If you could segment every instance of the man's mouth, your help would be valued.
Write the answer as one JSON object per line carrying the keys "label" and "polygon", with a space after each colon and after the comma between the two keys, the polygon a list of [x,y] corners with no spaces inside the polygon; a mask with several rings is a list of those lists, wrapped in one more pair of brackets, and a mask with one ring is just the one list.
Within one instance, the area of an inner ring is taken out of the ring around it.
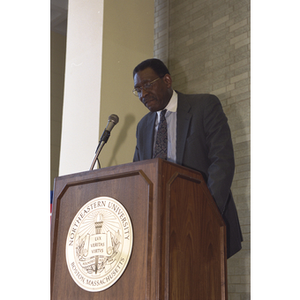
{"label": "man's mouth", "polygon": [[146,98],[148,99],[143,99],[143,101],[144,105],[148,107],[149,105],[150,104],[156,100],[153,98]]}

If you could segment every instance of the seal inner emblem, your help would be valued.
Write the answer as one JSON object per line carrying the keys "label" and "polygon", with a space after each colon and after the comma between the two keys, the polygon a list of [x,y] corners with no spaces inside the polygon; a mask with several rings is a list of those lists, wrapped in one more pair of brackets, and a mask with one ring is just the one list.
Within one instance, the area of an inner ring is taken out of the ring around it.
{"label": "seal inner emblem", "polygon": [[133,244],[133,231],[131,221],[129,215],[123,205],[115,199],[108,197],[99,197],[91,200],[84,205],[78,212],[74,218],[70,226],[66,242],[66,260],[69,272],[76,284],[83,289],[92,292],[102,291],[113,285],[121,276],[125,270],[129,261],[131,255]]}

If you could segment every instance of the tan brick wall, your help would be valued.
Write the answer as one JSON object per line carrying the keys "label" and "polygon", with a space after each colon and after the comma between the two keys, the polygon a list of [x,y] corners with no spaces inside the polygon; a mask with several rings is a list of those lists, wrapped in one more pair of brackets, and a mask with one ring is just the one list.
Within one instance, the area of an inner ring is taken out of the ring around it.
{"label": "tan brick wall", "polygon": [[228,260],[228,282],[229,300],[243,300],[250,299],[250,1],[232,0],[188,0],[184,1],[178,0],[156,0],[154,32],[155,36],[154,49],[154,56],[163,60],[168,66],[173,79],[173,88],[185,93],[211,93],[217,95],[221,101],[231,128],[235,152],[236,170],[232,190],[238,211],[244,239],[243,250]]}

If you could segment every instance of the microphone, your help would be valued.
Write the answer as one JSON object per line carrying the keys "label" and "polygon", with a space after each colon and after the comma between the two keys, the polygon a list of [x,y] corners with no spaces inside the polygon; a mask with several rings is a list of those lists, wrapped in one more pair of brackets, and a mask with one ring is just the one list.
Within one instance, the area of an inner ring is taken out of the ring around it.
{"label": "microphone", "polygon": [[[119,121],[119,117],[117,115],[113,114],[109,116],[107,125],[100,139],[99,144],[103,141],[105,144],[110,136],[110,133],[111,131],[114,127]],[[96,151],[97,153],[97,150]]]}
{"label": "microphone", "polygon": [[119,117],[117,115],[113,114],[109,116],[107,125],[106,126],[105,130],[104,130],[99,142],[99,143],[95,152],[95,155],[93,161],[91,165],[90,170],[93,170],[94,166],[99,155],[104,145],[108,140],[109,136],[110,138],[110,133],[114,127],[119,121]]}

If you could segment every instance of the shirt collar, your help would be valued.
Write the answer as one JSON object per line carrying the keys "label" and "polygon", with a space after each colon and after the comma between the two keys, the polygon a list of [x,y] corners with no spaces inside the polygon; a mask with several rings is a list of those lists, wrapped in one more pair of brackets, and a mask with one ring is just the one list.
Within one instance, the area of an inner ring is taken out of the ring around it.
{"label": "shirt collar", "polygon": [[[164,109],[166,109],[166,110],[171,112],[175,112],[177,111],[178,99],[178,95],[175,91],[174,89],[173,92],[173,93],[169,102],[167,105]],[[157,111],[158,116],[160,117],[160,115],[161,111]]]}
{"label": "shirt collar", "polygon": [[171,98],[168,104],[168,105],[164,108],[168,110],[167,111],[175,112],[177,111],[178,95],[175,91],[174,89],[173,92],[173,93]]}

